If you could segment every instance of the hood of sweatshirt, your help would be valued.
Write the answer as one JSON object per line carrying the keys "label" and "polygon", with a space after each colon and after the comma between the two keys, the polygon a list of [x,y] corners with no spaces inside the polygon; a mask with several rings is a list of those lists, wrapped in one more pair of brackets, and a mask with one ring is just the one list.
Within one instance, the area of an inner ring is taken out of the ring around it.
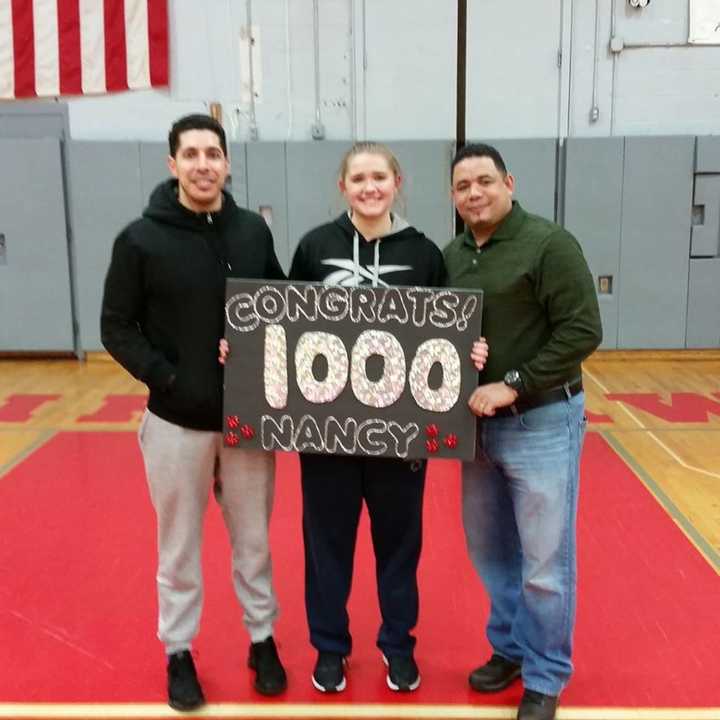
{"label": "hood of sweatshirt", "polygon": [[[341,229],[348,242],[352,247],[353,268],[355,275],[355,284],[359,284],[360,252],[361,244],[365,243],[373,246],[373,257],[374,279],[372,285],[377,287],[381,257],[384,248],[392,248],[386,255],[397,258],[398,254],[405,256],[408,260],[412,258],[412,251],[409,249],[395,253],[399,245],[425,238],[424,234],[412,226],[403,218],[395,214],[391,215],[391,228],[386,234],[368,241],[359,232],[352,223],[349,212],[344,213],[335,220],[335,224]],[[391,265],[385,265],[385,271],[402,270],[410,269],[408,265]]]}
{"label": "hood of sweatshirt", "polygon": [[178,198],[178,181],[174,178],[170,178],[157,186],[150,195],[148,205],[143,212],[143,217],[167,224],[188,229],[195,229],[208,223],[224,225],[237,208],[234,198],[226,190],[222,191],[222,205],[219,211],[213,212],[195,212],[182,205]]}

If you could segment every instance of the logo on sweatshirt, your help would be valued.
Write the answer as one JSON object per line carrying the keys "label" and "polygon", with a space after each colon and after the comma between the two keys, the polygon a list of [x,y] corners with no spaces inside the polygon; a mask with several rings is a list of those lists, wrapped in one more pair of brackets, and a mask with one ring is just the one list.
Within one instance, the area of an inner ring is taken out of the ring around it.
{"label": "logo on sweatshirt", "polygon": [[367,284],[375,286],[389,287],[389,283],[385,282],[380,276],[400,271],[411,270],[413,266],[405,265],[380,265],[367,267],[356,265],[351,259],[335,258],[322,260],[322,264],[337,268],[340,268],[324,278],[323,284],[351,287]]}

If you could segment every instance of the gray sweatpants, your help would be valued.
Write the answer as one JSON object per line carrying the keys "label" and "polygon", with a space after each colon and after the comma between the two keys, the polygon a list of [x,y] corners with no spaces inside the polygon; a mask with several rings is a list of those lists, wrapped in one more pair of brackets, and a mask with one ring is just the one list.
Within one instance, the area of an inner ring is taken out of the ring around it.
{"label": "gray sweatpants", "polygon": [[273,622],[277,614],[277,604],[271,581],[271,563],[268,533],[274,493],[274,454],[259,450],[246,450],[223,447],[221,433],[187,429],[164,420],[146,410],[138,433],[152,502],[157,516],[158,556],[157,582],[159,606],[158,635],[168,654],[189,648],[198,631],[203,597],[201,554],[203,523],[211,488],[215,487],[232,546],[232,574],[235,591],[244,612],[243,619],[253,643],[272,635]]}

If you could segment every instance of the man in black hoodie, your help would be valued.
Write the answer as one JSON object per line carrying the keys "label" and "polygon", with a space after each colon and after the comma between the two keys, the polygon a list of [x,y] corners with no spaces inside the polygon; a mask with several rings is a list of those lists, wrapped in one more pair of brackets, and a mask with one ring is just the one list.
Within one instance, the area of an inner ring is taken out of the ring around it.
{"label": "man in black hoodie", "polygon": [[222,369],[217,360],[218,341],[224,334],[225,280],[229,275],[260,279],[285,278],[275,255],[271,233],[262,217],[239,207],[223,188],[229,172],[225,134],[221,125],[208,115],[187,115],[170,128],[168,165],[173,177],[156,188],[142,217],[123,229],[115,242],[105,285],[101,319],[102,341],[109,353],[135,377],[147,384],[150,394],[139,435],[151,498],[157,515],[159,560],[157,578],[159,606],[158,636],[168,654],[168,703],[177,710],[191,710],[205,703],[190,651],[199,626],[203,591],[200,553],[204,513],[213,486],[232,542],[232,578],[251,640],[248,664],[256,672],[254,686],[262,694],[273,695],[284,691],[287,681],[273,638],[273,624],[278,609],[272,585],[268,530],[274,490],[274,454],[261,451],[224,448],[222,440]]}

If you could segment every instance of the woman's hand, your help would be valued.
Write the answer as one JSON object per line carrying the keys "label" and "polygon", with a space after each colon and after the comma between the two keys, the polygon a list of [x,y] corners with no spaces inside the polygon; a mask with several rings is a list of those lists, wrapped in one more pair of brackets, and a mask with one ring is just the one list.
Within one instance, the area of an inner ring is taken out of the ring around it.
{"label": "woman's hand", "polygon": [[224,338],[221,338],[219,342],[219,355],[218,359],[219,363],[224,365],[228,356],[229,356],[230,350],[228,341]]}

